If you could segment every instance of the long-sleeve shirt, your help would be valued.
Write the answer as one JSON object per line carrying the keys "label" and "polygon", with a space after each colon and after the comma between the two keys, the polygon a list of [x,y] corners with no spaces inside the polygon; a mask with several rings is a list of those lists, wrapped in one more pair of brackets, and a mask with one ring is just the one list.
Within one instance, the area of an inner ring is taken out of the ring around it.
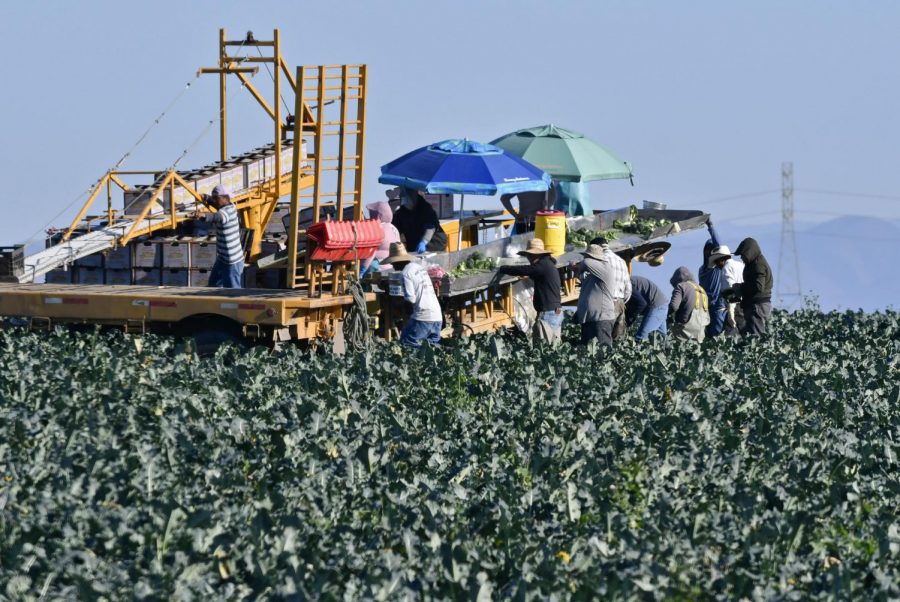
{"label": "long-sleeve shirt", "polygon": [[577,323],[615,320],[617,316],[614,300],[615,272],[614,264],[609,258],[615,254],[607,250],[603,261],[586,257],[582,263],[582,274],[581,291],[575,317]]}
{"label": "long-sleeve shirt", "polygon": [[630,298],[632,294],[632,284],[631,279],[626,262],[620,257],[611,251],[607,251],[606,254],[613,270],[613,279],[612,293],[614,298],[623,302],[627,302]]}
{"label": "long-sleeve shirt", "polygon": [[497,271],[501,273],[518,276],[528,276],[534,283],[535,290],[533,301],[534,308],[537,312],[554,311],[561,306],[561,281],[555,260],[548,255],[540,258],[534,264],[501,266]]}
{"label": "long-sleeve shirt", "polygon": [[402,270],[403,297],[413,305],[412,319],[427,322],[442,322],[442,312],[430,277],[423,266],[415,262],[410,262]]}
{"label": "long-sleeve shirt", "polygon": [[212,220],[216,227],[216,243],[217,259],[231,265],[243,260],[244,255],[240,240],[239,221],[236,207],[232,202],[216,211],[213,215]]}
{"label": "long-sleeve shirt", "polygon": [[[723,269],[714,265],[710,266],[708,253],[704,252],[704,263],[699,270],[699,283],[706,292],[709,302],[712,307],[723,307],[728,304],[721,295],[721,291],[728,287]],[[711,238],[711,249],[721,246],[720,240],[715,229],[711,223],[707,225]]]}
{"label": "long-sleeve shirt", "polygon": [[626,318],[629,325],[636,320],[638,316],[644,315],[656,308],[665,305],[667,301],[665,294],[649,279],[639,276],[632,276],[631,280],[632,286],[632,294],[626,305]]}

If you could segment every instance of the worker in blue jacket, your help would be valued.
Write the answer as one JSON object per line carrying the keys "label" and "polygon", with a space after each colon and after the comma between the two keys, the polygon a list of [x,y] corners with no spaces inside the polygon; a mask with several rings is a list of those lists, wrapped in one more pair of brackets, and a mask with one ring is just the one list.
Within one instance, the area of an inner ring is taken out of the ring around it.
{"label": "worker in blue jacket", "polygon": [[704,246],[703,253],[703,263],[699,270],[699,283],[706,292],[709,303],[710,322],[706,330],[706,337],[714,337],[723,333],[728,315],[728,302],[722,295],[722,291],[728,287],[724,270],[710,259],[713,249],[722,246],[711,219],[706,224],[711,237]]}
{"label": "worker in blue jacket", "polygon": [[636,341],[643,341],[649,338],[651,333],[656,332],[663,336],[667,336],[667,327],[666,323],[668,310],[668,298],[654,283],[645,277],[637,276],[631,276],[632,293],[626,305],[626,321],[629,326],[635,322],[639,316],[643,318],[635,336]]}

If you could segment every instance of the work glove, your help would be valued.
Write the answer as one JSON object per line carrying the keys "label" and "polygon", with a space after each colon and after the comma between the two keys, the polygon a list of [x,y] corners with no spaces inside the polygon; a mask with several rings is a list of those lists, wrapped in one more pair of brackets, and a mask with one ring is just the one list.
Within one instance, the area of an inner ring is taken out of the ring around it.
{"label": "work glove", "polygon": [[427,243],[423,240],[419,242],[419,243],[416,250],[416,253],[421,254],[426,252]]}

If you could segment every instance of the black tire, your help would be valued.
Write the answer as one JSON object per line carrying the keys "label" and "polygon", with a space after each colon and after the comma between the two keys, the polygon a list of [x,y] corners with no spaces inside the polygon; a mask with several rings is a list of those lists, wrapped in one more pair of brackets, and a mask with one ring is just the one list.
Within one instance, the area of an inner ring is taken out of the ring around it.
{"label": "black tire", "polygon": [[196,331],[191,337],[193,340],[197,354],[202,358],[213,357],[220,347],[229,343],[240,351],[245,351],[249,346],[244,338],[230,331],[211,328]]}

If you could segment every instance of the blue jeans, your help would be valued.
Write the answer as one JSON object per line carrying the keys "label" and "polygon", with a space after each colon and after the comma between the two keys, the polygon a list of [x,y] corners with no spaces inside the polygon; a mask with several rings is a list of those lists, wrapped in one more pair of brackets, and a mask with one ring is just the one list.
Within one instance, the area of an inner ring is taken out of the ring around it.
{"label": "blue jeans", "polygon": [[217,258],[211,271],[208,285],[209,287],[230,288],[242,288],[242,277],[244,266],[243,261],[239,261],[233,264],[228,264]]}
{"label": "blue jeans", "polygon": [[554,345],[561,340],[561,331],[564,318],[564,312],[546,311],[539,313],[533,328],[533,337],[538,341]]}
{"label": "blue jeans", "polygon": [[667,336],[667,327],[666,322],[668,310],[668,306],[664,304],[652,309],[645,313],[641,324],[635,337],[637,341],[642,341],[647,339],[652,332],[658,332],[663,336]]}
{"label": "blue jeans", "polygon": [[727,302],[720,305],[710,308],[710,322],[706,329],[706,337],[713,337],[717,336],[723,332],[725,328],[727,315],[728,315]]}
{"label": "blue jeans", "polygon": [[413,348],[419,348],[424,340],[433,345],[438,345],[440,341],[441,322],[428,322],[411,319],[408,320],[401,333],[400,342],[402,345]]}

